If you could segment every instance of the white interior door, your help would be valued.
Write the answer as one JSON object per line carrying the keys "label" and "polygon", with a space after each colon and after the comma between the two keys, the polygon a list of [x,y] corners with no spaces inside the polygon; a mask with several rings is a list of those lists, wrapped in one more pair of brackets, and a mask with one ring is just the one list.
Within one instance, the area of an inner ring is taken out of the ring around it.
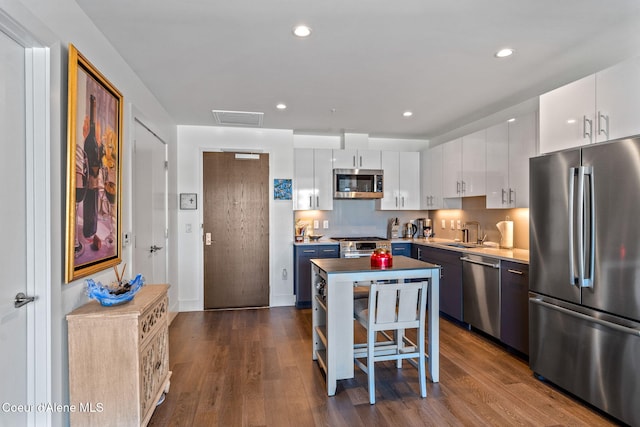
{"label": "white interior door", "polygon": [[135,120],[134,182],[133,201],[134,209],[134,270],[130,274],[137,273],[143,274],[147,283],[167,283],[167,277],[166,267],[167,263],[167,179],[166,158],[166,144],[141,123]]}
{"label": "white interior door", "polygon": [[[0,158],[0,199],[0,217],[3,221],[0,230],[0,274],[0,347],[2,356],[0,366],[0,404],[8,404],[23,405],[28,403],[28,310],[33,308],[27,305],[17,308],[13,305],[17,293],[29,293],[27,265],[28,252],[27,168],[25,122],[25,49],[0,31],[0,130],[0,144],[6,151]],[[27,425],[27,412],[14,411],[9,407],[1,406],[0,411],[0,426]]]}

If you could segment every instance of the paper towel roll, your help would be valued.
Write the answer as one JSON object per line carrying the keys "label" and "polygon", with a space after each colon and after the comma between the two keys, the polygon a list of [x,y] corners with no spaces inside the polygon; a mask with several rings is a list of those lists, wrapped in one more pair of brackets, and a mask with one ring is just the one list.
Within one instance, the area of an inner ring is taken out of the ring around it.
{"label": "paper towel roll", "polygon": [[502,248],[509,249],[513,248],[513,221],[500,221],[496,225],[501,234],[500,247]]}

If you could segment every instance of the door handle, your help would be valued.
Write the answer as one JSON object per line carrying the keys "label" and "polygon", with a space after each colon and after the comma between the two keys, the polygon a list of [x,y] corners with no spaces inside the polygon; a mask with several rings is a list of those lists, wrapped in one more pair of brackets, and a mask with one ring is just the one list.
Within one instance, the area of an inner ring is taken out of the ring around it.
{"label": "door handle", "polygon": [[158,251],[162,249],[162,247],[159,247],[155,245],[152,245],[150,248],[150,253],[153,253]]}
{"label": "door handle", "polygon": [[20,292],[15,297],[14,303],[14,307],[17,308],[21,307],[35,300],[35,297],[27,297],[24,293]]}

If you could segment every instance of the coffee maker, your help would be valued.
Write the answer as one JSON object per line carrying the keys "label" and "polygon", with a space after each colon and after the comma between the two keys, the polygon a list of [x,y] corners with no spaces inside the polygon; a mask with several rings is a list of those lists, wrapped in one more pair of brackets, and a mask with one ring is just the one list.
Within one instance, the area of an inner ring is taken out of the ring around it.
{"label": "coffee maker", "polygon": [[416,218],[417,230],[417,237],[420,238],[425,238],[432,237],[432,234],[431,219],[427,218],[418,218],[417,220]]}

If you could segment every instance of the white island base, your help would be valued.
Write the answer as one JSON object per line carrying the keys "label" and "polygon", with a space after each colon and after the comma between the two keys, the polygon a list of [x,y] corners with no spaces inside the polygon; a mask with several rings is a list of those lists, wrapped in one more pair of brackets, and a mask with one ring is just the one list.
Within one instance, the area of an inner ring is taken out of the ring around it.
{"label": "white island base", "polygon": [[428,294],[428,327],[427,331],[428,349],[427,359],[429,376],[433,382],[439,382],[439,280],[440,268],[436,265],[401,256],[394,256],[393,267],[388,269],[371,268],[369,258],[360,258],[312,259],[312,275],[313,297],[312,301],[313,343],[313,357],[326,374],[327,392],[328,396],[335,395],[337,380],[354,378],[354,323],[353,314],[354,282],[369,281],[396,280],[400,283],[412,279],[420,279],[429,281]]}

